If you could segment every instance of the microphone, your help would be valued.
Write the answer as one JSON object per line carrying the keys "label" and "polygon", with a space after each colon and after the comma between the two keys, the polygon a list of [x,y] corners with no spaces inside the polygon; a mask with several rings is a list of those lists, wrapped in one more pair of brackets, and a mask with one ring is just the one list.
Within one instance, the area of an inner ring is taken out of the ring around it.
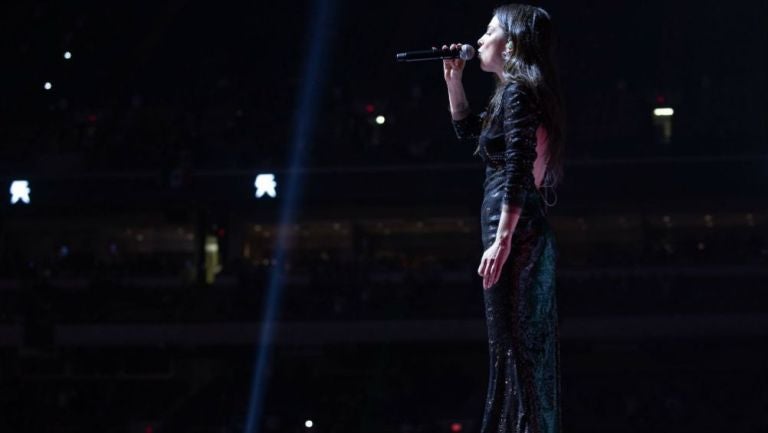
{"label": "microphone", "polygon": [[397,53],[396,58],[397,62],[407,62],[433,60],[437,60],[459,58],[463,60],[471,60],[475,55],[475,50],[471,45],[465,44],[458,49],[451,50],[434,48],[430,50],[413,51]]}

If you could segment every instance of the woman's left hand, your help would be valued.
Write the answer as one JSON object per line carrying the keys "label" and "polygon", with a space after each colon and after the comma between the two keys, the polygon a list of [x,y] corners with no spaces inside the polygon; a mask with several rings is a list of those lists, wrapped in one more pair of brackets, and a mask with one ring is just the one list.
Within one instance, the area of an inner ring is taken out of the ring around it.
{"label": "woman's left hand", "polygon": [[478,273],[483,279],[483,288],[487,290],[497,282],[500,276],[501,270],[509,255],[511,241],[500,241],[496,240],[483,254],[480,265],[478,269]]}

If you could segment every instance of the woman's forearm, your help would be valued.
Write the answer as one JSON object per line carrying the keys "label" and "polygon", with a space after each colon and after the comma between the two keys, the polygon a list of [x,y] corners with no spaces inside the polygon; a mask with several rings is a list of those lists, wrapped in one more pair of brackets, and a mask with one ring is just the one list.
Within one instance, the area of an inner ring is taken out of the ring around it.
{"label": "woman's forearm", "polygon": [[449,83],[447,87],[449,99],[451,115],[454,120],[460,120],[466,117],[470,114],[470,110],[468,100],[467,100],[463,85],[460,81],[457,83]]}
{"label": "woman's forearm", "polygon": [[503,203],[496,235],[496,241],[501,243],[504,242],[508,243],[510,242],[521,213],[521,208],[517,206],[509,206]]}

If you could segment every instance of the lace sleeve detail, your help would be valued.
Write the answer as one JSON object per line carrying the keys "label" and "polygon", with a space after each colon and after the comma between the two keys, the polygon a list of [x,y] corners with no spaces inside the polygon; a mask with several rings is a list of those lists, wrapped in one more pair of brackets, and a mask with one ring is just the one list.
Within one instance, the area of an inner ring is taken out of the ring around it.
{"label": "lace sleeve detail", "polygon": [[504,157],[506,182],[503,203],[512,206],[523,207],[526,187],[534,184],[533,173],[533,165],[537,156],[536,149],[536,130],[540,122],[539,112],[532,95],[517,83],[510,83],[504,91],[502,102],[503,107],[503,126],[505,145]]}

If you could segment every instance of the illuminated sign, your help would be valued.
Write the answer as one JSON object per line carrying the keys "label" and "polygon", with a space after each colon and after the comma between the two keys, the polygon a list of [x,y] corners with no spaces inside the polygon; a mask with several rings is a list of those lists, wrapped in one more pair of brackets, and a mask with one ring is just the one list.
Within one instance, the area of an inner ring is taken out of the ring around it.
{"label": "illuminated sign", "polygon": [[16,204],[20,202],[26,204],[30,204],[30,196],[31,190],[29,187],[29,182],[24,180],[18,180],[12,182],[10,189],[11,197],[11,204]]}
{"label": "illuminated sign", "polygon": [[262,198],[265,194],[272,198],[276,198],[276,189],[277,183],[273,174],[259,174],[256,178],[254,184],[256,189],[255,196],[257,198]]}

